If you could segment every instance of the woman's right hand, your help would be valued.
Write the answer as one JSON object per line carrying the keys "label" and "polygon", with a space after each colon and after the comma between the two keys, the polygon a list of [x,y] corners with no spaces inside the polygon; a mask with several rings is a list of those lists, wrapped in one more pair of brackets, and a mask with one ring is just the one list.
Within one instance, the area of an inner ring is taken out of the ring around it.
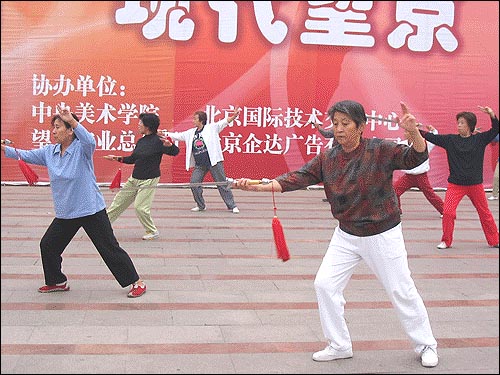
{"label": "woman's right hand", "polygon": [[105,155],[104,158],[108,160],[110,160],[119,161],[121,157],[120,156],[112,155]]}
{"label": "woman's right hand", "polygon": [[72,128],[75,128],[78,124],[78,120],[77,122],[71,113],[71,112],[69,107],[61,107],[58,103],[56,106],[58,114],[62,120],[70,124]]}

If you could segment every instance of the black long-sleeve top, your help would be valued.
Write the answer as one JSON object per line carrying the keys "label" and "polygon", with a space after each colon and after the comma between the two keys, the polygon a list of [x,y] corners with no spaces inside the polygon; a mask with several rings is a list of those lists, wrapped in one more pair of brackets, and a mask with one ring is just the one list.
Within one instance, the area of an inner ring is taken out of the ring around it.
{"label": "black long-sleeve top", "polygon": [[157,134],[149,134],[151,135],[146,135],[137,141],[135,149],[130,156],[123,157],[121,161],[126,164],[135,164],[133,170],[132,177],[138,179],[142,180],[155,178],[161,176],[160,165],[163,154],[175,156],[179,153],[179,148],[174,144],[169,147],[164,146]]}
{"label": "black long-sleeve top", "polygon": [[464,138],[457,134],[434,134],[420,130],[423,137],[430,142],[445,149],[447,153],[447,159],[449,167],[449,173],[448,182],[458,185],[469,186],[483,183],[483,172],[484,156],[486,147],[496,136],[499,132],[499,119],[496,117],[491,119],[492,128],[487,131],[474,134]]}

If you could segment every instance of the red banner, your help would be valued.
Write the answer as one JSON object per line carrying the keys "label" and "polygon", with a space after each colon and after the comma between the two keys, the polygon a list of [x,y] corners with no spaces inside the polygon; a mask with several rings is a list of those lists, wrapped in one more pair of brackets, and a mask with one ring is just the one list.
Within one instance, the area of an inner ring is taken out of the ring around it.
{"label": "red banner", "polygon": [[[2,1],[2,93],[1,97],[2,137],[14,141],[17,148],[30,149],[51,143],[50,120],[60,102],[70,106],[96,138],[95,171],[99,182],[110,183],[119,166],[102,158],[106,154],[130,155],[138,136],[138,117],[141,112],[156,112],[161,118],[160,130],[182,131],[192,127],[193,112],[206,110],[210,121],[220,120],[238,106],[243,108],[240,117],[220,134],[227,177],[270,178],[299,167],[331,144],[307,123],[313,120],[331,126],[325,112],[337,100],[351,99],[361,102],[369,115],[390,118],[400,114],[399,101],[405,101],[421,123],[434,125],[441,134],[457,132],[455,114],[462,111],[472,111],[478,115],[478,128],[490,128],[489,117],[478,110],[477,106],[491,106],[498,115],[499,89],[499,3],[491,1],[382,1],[325,2],[305,1],[177,1],[136,1],[40,2]],[[187,182],[191,173],[185,170],[185,144],[180,144],[181,152],[177,157],[164,156],[161,182]],[[448,169],[445,151],[436,146],[431,154],[430,181],[434,187],[446,187]],[[391,122],[369,120],[364,136],[400,140],[404,132]],[[24,181],[16,162],[2,155],[2,181]],[[499,150],[496,146],[487,148],[484,172],[485,187],[490,187]],[[44,167],[32,166],[42,182],[48,182],[48,176]],[[132,166],[122,165],[125,177],[131,173]]]}

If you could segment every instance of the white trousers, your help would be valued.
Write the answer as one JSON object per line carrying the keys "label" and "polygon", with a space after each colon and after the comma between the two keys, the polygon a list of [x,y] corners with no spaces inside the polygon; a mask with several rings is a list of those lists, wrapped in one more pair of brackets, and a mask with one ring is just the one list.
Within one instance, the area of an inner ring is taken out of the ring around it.
{"label": "white trousers", "polygon": [[333,349],[341,351],[352,349],[352,343],[344,316],[344,306],[346,302],[342,294],[353,273],[356,266],[360,261],[364,260],[384,287],[393,305],[396,309],[402,326],[412,342],[417,353],[421,352],[426,345],[436,349],[437,343],[432,332],[426,308],[416,288],[408,266],[407,257],[401,226],[400,224],[395,227],[380,234],[366,237],[360,237],[348,234],[337,227],[315,278],[314,285],[316,291],[321,323],[324,335]]}

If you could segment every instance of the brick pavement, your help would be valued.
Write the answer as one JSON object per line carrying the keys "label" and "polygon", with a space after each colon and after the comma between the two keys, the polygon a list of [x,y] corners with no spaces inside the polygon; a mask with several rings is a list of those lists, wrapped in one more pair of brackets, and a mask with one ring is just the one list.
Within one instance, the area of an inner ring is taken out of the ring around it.
{"label": "brick pavement", "polygon": [[[271,229],[273,207],[271,194],[235,191],[235,198],[241,213],[237,215],[228,212],[215,189],[205,189],[208,210],[200,213],[189,212],[193,202],[189,189],[159,189],[155,199],[153,217],[160,230],[160,239],[151,241],[141,241],[143,231],[131,207],[114,224],[115,233],[123,248],[129,252],[140,274],[148,283],[148,292],[139,299],[126,299],[127,289],[122,289],[111,275],[84,232],[79,232],[64,254],[64,269],[70,279],[71,291],[65,293],[39,294],[36,289],[44,283],[38,243],[54,215],[48,187],[1,186],[1,373],[312,373],[499,373],[498,249],[487,247],[475,210],[466,197],[459,206],[453,249],[436,250],[441,234],[440,216],[418,191],[410,191],[402,196],[404,233],[413,277],[428,309],[433,330],[439,345],[440,365],[432,370],[423,368],[411,347],[381,286],[364,263],[358,267],[346,291],[346,316],[353,340],[355,358],[325,363],[311,361],[311,353],[324,347],[312,282],[335,225],[321,190],[306,190],[277,195],[276,203],[292,258],[284,263],[276,258]],[[498,219],[498,201],[488,202]],[[103,187],[107,203],[111,202],[113,194]]]}

